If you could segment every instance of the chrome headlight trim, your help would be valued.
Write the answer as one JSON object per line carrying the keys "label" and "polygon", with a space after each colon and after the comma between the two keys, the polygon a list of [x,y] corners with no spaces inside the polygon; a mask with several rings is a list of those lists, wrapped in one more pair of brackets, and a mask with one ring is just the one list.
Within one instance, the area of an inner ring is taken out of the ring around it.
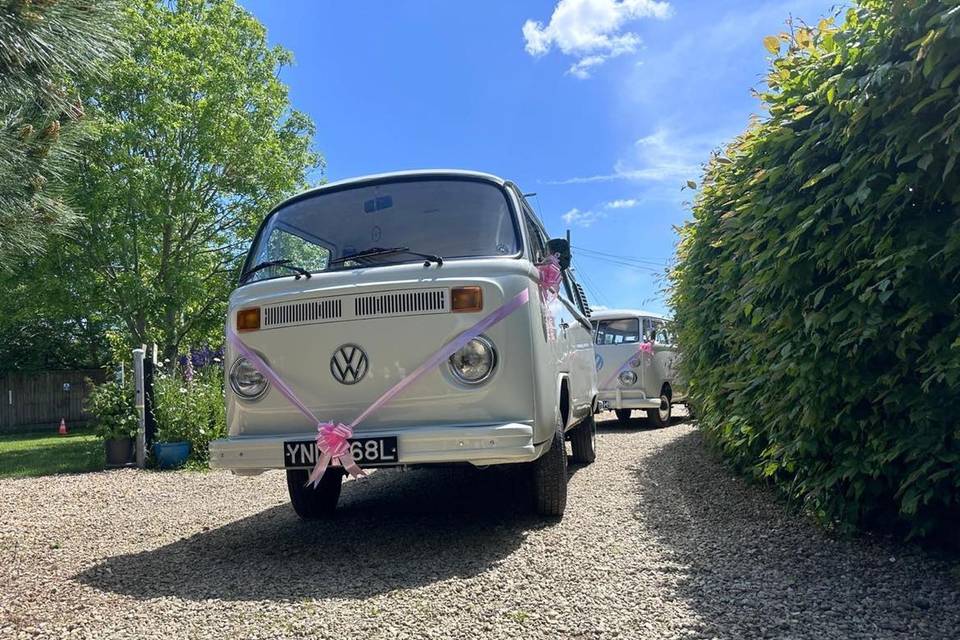
{"label": "chrome headlight trim", "polygon": [[[238,356],[234,361],[230,369],[228,377],[231,389],[238,398],[245,401],[256,401],[266,393],[270,386],[269,382],[263,375],[249,360],[242,356]],[[258,391],[252,395],[247,393],[242,390],[238,381],[238,369],[243,366],[247,366],[259,375],[262,381],[262,385]]]}
{"label": "chrome headlight trim", "polygon": [[[448,361],[449,368],[455,379],[459,382],[466,385],[473,386],[482,384],[489,380],[496,370],[498,365],[498,354],[494,344],[487,336],[480,335],[469,342],[460,350],[451,355]],[[483,345],[490,355],[490,366],[483,376],[477,379],[473,380],[468,379],[463,376],[454,363],[455,358],[461,351],[474,342],[478,342]]]}
{"label": "chrome headlight trim", "polygon": [[638,378],[636,373],[630,370],[627,370],[620,373],[618,377],[621,386],[628,386],[632,385],[636,383]]}

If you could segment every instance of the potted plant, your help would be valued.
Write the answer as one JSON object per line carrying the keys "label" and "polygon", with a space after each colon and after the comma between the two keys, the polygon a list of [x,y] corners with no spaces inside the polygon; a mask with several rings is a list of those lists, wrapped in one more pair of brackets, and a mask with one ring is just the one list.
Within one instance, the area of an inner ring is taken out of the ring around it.
{"label": "potted plant", "polygon": [[138,426],[138,415],[134,405],[133,388],[111,381],[94,386],[87,400],[87,411],[94,415],[93,424],[97,435],[104,440],[107,468],[113,468],[132,464],[134,455],[134,439]]}
{"label": "potted plant", "polygon": [[153,391],[154,395],[153,414],[157,425],[156,440],[152,448],[154,458],[161,469],[173,469],[184,465],[191,454],[191,425],[194,418],[192,395],[189,388],[190,380],[181,380],[176,371],[168,373],[159,368],[154,378]]}
{"label": "potted plant", "polygon": [[157,426],[157,443],[153,447],[154,458],[162,469],[180,467],[189,459],[198,466],[205,466],[208,461],[209,442],[226,434],[225,407],[223,392],[223,374],[217,352],[204,348],[181,357],[179,362],[171,366],[165,361],[154,378],[153,390],[154,394],[153,413]]}
{"label": "potted plant", "polygon": [[162,469],[171,469],[178,468],[184,465],[188,459],[191,451],[191,442],[184,440],[177,440],[172,442],[156,442],[153,446],[153,453],[158,465]]}

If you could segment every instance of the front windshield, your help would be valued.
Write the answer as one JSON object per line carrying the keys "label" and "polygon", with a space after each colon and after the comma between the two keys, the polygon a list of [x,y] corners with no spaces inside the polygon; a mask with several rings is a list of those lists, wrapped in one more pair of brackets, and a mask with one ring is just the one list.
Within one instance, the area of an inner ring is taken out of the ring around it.
{"label": "front windshield", "polygon": [[601,320],[596,323],[596,344],[601,345],[610,345],[639,342],[640,336],[640,327],[638,318]]}
{"label": "front windshield", "polygon": [[[344,261],[340,259],[365,251],[402,248],[414,252],[433,254],[443,258],[512,256],[518,253],[520,245],[504,191],[495,185],[482,181],[424,179],[380,183],[307,196],[281,208],[270,217],[251,250],[246,270],[268,261],[289,260],[289,264],[314,272],[346,268],[377,266],[402,262],[423,261],[423,257],[396,251]],[[281,267],[270,267],[249,275],[247,283],[293,273]]]}

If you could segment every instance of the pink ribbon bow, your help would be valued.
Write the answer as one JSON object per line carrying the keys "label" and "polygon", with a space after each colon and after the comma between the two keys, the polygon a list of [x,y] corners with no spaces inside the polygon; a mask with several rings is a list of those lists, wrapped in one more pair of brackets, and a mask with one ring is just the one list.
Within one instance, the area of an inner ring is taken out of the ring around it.
{"label": "pink ribbon bow", "polygon": [[349,439],[354,433],[350,426],[339,423],[326,422],[318,425],[317,445],[321,455],[314,467],[308,479],[308,484],[317,484],[329,465],[333,462],[344,468],[349,474],[355,477],[366,476],[365,472],[354,461],[350,447]]}
{"label": "pink ribbon bow", "polygon": [[562,280],[562,272],[557,255],[552,255],[538,266],[540,281],[540,296],[544,303],[549,304],[558,296],[560,284]]}
{"label": "pink ribbon bow", "polygon": [[639,351],[653,356],[654,352],[652,343],[648,341],[644,341],[639,347]]}
{"label": "pink ribbon bow", "polygon": [[544,317],[547,329],[547,341],[554,341],[556,337],[555,323],[550,308],[551,303],[558,297],[560,285],[562,280],[562,272],[559,259],[556,255],[552,255],[538,266],[540,284],[539,291],[543,307]]}

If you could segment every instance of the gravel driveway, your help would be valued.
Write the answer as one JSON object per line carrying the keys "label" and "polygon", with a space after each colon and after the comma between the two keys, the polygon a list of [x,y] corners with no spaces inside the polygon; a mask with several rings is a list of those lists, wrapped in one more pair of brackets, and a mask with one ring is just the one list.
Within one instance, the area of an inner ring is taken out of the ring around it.
{"label": "gravel driveway", "polygon": [[367,481],[345,485],[338,518],[332,523],[301,523],[288,506],[283,476],[278,471],[254,478],[237,478],[225,473],[167,473],[120,471],[0,482],[0,637],[142,637],[495,638],[956,638],[960,627],[960,573],[955,562],[934,559],[913,548],[866,540],[836,541],[785,510],[772,497],[729,476],[703,452],[698,432],[684,423],[659,431],[620,428],[610,419],[600,424],[598,461],[592,466],[572,470],[567,514],[560,523],[542,521],[526,512],[516,470],[379,472]]}

